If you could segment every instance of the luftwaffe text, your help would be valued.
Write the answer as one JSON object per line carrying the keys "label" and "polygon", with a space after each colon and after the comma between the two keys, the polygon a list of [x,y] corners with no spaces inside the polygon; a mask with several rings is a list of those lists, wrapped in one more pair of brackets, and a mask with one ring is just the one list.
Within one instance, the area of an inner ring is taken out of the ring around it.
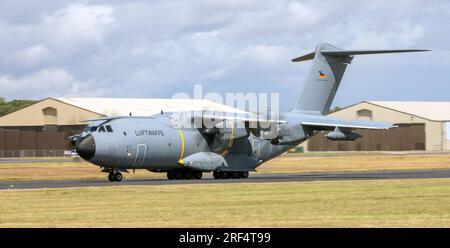
{"label": "luftwaffe text", "polygon": [[164,136],[164,134],[162,130],[135,130],[136,137],[137,136]]}

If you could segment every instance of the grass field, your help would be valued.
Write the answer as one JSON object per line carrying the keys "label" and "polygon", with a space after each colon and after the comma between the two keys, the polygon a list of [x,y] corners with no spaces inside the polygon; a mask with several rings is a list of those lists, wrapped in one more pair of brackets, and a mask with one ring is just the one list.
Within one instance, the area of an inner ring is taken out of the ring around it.
{"label": "grass field", "polygon": [[[420,169],[441,169],[445,168],[450,169],[450,154],[404,154],[400,155],[386,154],[377,154],[353,153],[351,154],[317,154],[313,156],[310,154],[288,154],[276,158],[264,164],[258,168],[258,173],[293,173],[316,172],[368,171],[371,170],[397,170]],[[38,163],[4,163],[0,164],[0,180],[5,181],[30,180],[63,179],[106,179],[106,173],[101,173],[99,168],[86,162],[56,162],[49,160],[48,162]],[[165,174],[156,173],[152,173],[146,170],[136,170],[136,173],[124,174],[124,178],[165,178]]]}
{"label": "grass field", "polygon": [[[0,164],[0,181],[13,181],[36,180],[52,180],[81,179],[107,179],[107,173],[101,173],[99,167],[86,162],[45,162],[43,163],[22,163]],[[128,173],[124,174],[124,178],[166,178],[166,174],[156,173],[152,173],[146,170],[136,170],[136,173]]]}
{"label": "grass field", "polygon": [[354,153],[352,154],[318,154],[314,156],[310,154],[288,154],[274,159],[264,164],[258,168],[259,172],[277,173],[314,172],[328,172],[359,171],[382,170],[403,170],[426,169],[450,169],[450,154],[446,153],[440,154],[376,154]]}
{"label": "grass field", "polygon": [[450,179],[422,179],[417,180],[345,181],[278,183],[256,184],[180,185],[154,186],[123,186],[103,188],[82,188],[0,191],[0,227],[450,227]]}

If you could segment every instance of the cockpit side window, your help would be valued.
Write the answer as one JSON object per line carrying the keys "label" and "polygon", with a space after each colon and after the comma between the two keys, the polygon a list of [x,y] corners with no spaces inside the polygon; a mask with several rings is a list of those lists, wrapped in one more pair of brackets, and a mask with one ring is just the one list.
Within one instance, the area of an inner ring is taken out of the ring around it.
{"label": "cockpit side window", "polygon": [[113,130],[111,126],[109,125],[104,126],[106,127],[107,132],[113,132]]}
{"label": "cockpit side window", "polygon": [[110,125],[106,125],[104,126],[92,126],[87,128],[86,131],[94,132],[98,131],[99,132],[113,132],[113,130],[111,126]]}

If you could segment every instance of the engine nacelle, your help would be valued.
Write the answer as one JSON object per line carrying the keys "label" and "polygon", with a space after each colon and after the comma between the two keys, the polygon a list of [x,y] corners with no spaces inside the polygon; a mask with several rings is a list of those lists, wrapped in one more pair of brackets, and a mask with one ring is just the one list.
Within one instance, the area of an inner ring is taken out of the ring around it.
{"label": "engine nacelle", "polygon": [[345,141],[353,141],[357,139],[358,138],[362,137],[360,134],[346,131],[335,130],[335,131],[329,133],[324,136],[330,140],[336,141],[340,140]]}
{"label": "engine nacelle", "polygon": [[232,135],[233,139],[239,139],[241,138],[248,137],[250,133],[250,131],[247,124],[246,123],[242,121],[237,120],[235,121],[231,121],[227,123],[221,122],[216,125],[217,126],[211,127],[205,127],[201,129],[201,132],[205,135],[211,137],[213,137],[217,135],[221,135],[221,138],[229,140]]}
{"label": "engine nacelle", "polygon": [[289,145],[296,144],[302,141],[306,138],[304,131],[301,125],[302,124],[282,124],[279,126],[278,133],[278,137],[275,137],[277,138],[271,140],[271,143],[275,145]]}

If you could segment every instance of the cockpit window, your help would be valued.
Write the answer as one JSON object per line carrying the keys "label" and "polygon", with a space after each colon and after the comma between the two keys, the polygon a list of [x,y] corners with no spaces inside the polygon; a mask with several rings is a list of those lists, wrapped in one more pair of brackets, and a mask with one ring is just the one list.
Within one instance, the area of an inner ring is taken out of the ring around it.
{"label": "cockpit window", "polygon": [[107,125],[105,126],[107,131],[109,132],[113,132],[113,131],[110,125]]}
{"label": "cockpit window", "polygon": [[111,126],[110,125],[106,125],[104,126],[95,126],[87,127],[84,131],[94,132],[98,131],[99,132],[113,132],[113,130]]}

